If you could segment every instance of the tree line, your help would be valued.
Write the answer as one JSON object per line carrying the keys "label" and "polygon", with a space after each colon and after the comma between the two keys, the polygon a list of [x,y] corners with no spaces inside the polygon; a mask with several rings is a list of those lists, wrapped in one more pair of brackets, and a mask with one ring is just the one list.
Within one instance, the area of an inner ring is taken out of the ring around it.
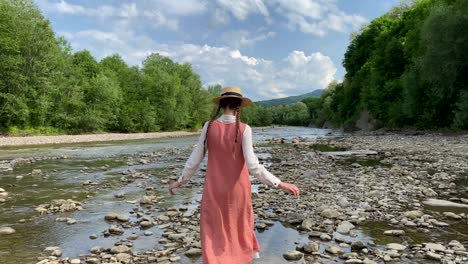
{"label": "tree line", "polygon": [[394,8],[384,15],[372,21],[359,32],[353,35],[344,57],[343,63],[346,73],[343,81],[331,83],[320,98],[309,98],[303,101],[308,107],[311,120],[319,126],[327,121],[346,128],[352,128],[363,112],[369,113],[375,127],[408,127],[428,129],[450,128],[455,129],[468,129],[468,0],[419,0],[406,3]]}

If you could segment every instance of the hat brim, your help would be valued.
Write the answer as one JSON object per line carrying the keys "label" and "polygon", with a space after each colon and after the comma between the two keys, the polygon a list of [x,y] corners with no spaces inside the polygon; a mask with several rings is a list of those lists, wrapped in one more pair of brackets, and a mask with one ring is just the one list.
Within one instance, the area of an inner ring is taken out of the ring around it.
{"label": "hat brim", "polygon": [[251,99],[250,99],[246,97],[241,97],[233,95],[227,95],[225,96],[220,96],[212,99],[212,102],[217,105],[219,105],[221,99],[226,98],[238,98],[242,100],[240,107],[246,107],[251,105],[252,103]]}

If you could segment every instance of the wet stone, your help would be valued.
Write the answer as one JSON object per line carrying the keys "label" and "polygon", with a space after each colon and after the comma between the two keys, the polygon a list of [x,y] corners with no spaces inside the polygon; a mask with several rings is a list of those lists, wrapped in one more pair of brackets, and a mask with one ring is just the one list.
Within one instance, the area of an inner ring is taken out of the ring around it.
{"label": "wet stone", "polygon": [[290,260],[295,261],[299,260],[303,257],[303,253],[300,252],[296,250],[292,250],[283,254],[283,256],[286,260]]}

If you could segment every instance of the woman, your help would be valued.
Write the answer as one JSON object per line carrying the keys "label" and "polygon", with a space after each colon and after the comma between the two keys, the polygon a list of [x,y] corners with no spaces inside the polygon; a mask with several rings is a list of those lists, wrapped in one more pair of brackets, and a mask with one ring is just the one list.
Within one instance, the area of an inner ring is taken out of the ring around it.
{"label": "woman", "polygon": [[[249,173],[256,177],[259,181],[272,187],[286,190],[298,197],[300,191],[295,185],[283,182],[265,169],[259,162],[253,151],[251,127],[240,121],[240,108],[251,105],[251,100],[243,96],[240,87],[227,87],[222,90],[222,95],[212,100],[219,107],[212,119],[204,124],[198,143],[189,158],[179,179],[169,187],[169,193],[174,194],[173,189],[178,188],[190,180],[202,161],[207,149],[209,154],[200,211],[200,236],[202,248],[203,264],[242,264],[251,263],[253,258],[259,258],[260,247],[254,232],[254,216],[251,193],[251,185]],[[224,114],[216,119],[222,109]]]}

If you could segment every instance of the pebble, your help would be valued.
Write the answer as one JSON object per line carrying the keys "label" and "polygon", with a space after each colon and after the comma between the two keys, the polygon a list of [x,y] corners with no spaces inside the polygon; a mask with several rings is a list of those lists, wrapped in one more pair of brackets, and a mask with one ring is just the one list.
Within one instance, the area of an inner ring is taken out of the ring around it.
{"label": "pebble", "polygon": [[405,234],[405,231],[403,230],[386,230],[385,232],[384,230],[384,235],[387,235],[400,236]]}
{"label": "pebble", "polygon": [[12,234],[16,232],[16,230],[10,227],[0,227],[0,235],[8,235]]}
{"label": "pebble", "polygon": [[302,259],[302,258],[304,254],[296,250],[292,250],[283,254],[283,257],[287,260],[296,261]]}
{"label": "pebble", "polygon": [[388,245],[387,243],[387,248],[393,250],[401,251],[406,249],[406,246],[402,245],[403,244],[393,243],[389,243]]}
{"label": "pebble", "polygon": [[185,252],[185,255],[189,257],[193,257],[200,256],[201,254],[201,249],[197,248],[191,248]]}

